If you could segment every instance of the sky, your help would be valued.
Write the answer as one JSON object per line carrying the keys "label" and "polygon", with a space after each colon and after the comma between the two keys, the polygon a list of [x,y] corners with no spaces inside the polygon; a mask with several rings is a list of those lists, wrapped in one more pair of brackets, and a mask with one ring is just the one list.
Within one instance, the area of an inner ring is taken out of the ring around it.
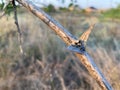
{"label": "sky", "polygon": [[[97,8],[107,8],[116,7],[119,3],[120,5],[120,0],[77,0],[77,1],[76,5],[77,3],[80,7],[84,8],[88,7],[93,6]],[[60,2],[63,0],[46,0],[47,3],[50,3],[57,6],[68,6],[69,5],[71,0],[65,0],[65,3],[64,4]],[[40,1],[44,3],[46,1],[44,0],[37,0],[35,1]]]}
{"label": "sky", "polygon": [[[81,8],[86,8],[92,6],[96,8],[103,9],[116,7],[119,3],[120,5],[120,0],[77,0],[77,2],[75,4],[79,5]],[[70,1],[72,0],[64,0],[64,2],[63,4],[62,2],[63,0],[32,0],[30,1],[36,2],[37,5],[40,5],[40,2],[42,6],[42,4],[45,5],[52,4],[56,6],[57,7],[61,6],[62,7],[67,7],[71,2]]]}

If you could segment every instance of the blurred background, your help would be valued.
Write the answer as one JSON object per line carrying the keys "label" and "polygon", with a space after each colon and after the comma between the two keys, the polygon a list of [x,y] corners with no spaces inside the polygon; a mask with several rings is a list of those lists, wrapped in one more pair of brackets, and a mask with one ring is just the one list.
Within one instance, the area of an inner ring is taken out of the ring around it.
{"label": "blurred background", "polygon": [[[5,10],[6,14],[0,17],[0,90],[101,90],[99,86],[96,82],[90,75],[86,69],[74,54],[66,49],[66,46],[62,40],[56,35],[54,33],[49,27],[27,10],[23,7],[18,5],[17,9],[18,11],[18,20],[22,34],[23,40],[22,44],[25,55],[23,58],[20,53],[19,48],[18,34],[16,26],[14,23],[14,16],[11,5],[10,3]],[[120,65],[120,11],[119,0],[105,0],[104,2],[99,0],[93,1],[95,0],[87,0],[81,1],[83,0],[46,0],[46,2],[43,0],[37,1],[39,0],[35,0],[32,2],[41,8],[59,22],[71,33],[77,37],[79,37],[82,33],[88,29],[91,24],[96,23],[96,24],[91,34],[87,43],[87,50],[94,60],[109,82],[115,90],[120,90],[120,71],[119,73]],[[0,14],[3,13],[2,9],[4,4],[1,0],[0,9]]]}

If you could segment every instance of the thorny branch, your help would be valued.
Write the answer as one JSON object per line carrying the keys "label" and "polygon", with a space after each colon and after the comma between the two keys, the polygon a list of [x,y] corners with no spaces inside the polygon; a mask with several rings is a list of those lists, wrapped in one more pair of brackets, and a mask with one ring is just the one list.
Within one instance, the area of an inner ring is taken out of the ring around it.
{"label": "thorny branch", "polygon": [[22,34],[18,23],[17,12],[17,8],[15,2],[15,0],[12,0],[12,2],[14,10],[14,15],[15,23],[17,27],[18,33],[19,46],[19,47],[21,55],[24,55],[22,44],[22,40],[23,42],[22,38]]}
{"label": "thorny branch", "polygon": [[[52,29],[57,35],[61,37],[64,42],[68,45],[71,45],[79,41],[77,38],[76,38],[65,29],[64,27],[51,17],[38,7],[34,4],[33,3],[32,1],[28,0],[15,0],[17,1],[29,10],[35,15],[38,17]],[[87,69],[93,78],[97,81],[100,86],[102,90],[112,90],[112,88],[107,81],[108,80],[105,80],[103,75],[98,69],[98,68],[94,62],[91,58],[91,56],[90,58],[85,50],[84,54],[79,53],[75,53],[76,55],[83,64]],[[20,43],[22,43],[21,34],[18,23],[17,17],[16,8],[14,0],[13,0],[13,4],[15,9],[15,18],[16,22],[15,23],[17,26],[19,34],[20,39]],[[20,45],[21,53],[23,53],[22,45],[21,47]]]}

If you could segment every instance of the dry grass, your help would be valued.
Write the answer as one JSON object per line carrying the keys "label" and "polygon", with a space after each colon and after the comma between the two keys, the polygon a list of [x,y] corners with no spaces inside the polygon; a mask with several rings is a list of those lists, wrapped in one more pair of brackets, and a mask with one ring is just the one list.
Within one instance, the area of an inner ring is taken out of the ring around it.
{"label": "dry grass", "polygon": [[[46,25],[34,16],[28,12],[26,13],[22,12],[19,16],[19,21],[21,30],[22,30],[24,42],[23,45],[24,51],[26,55],[25,57],[21,57],[19,51],[19,46],[18,44],[16,28],[14,24],[13,16],[7,17],[3,17],[0,21],[0,90],[100,90],[100,89],[96,82],[90,76],[85,68],[72,53],[66,50],[65,45]],[[119,73],[120,65],[120,30],[119,22],[110,22],[106,21],[102,22],[99,20],[99,16],[91,15],[93,16],[87,15],[78,14],[70,13],[55,13],[51,15],[56,19],[64,26],[73,34],[79,37],[83,31],[87,29],[89,25],[89,24],[93,23],[93,21],[97,23],[89,39],[87,50],[93,58],[115,90],[119,90],[120,88],[120,71]]]}

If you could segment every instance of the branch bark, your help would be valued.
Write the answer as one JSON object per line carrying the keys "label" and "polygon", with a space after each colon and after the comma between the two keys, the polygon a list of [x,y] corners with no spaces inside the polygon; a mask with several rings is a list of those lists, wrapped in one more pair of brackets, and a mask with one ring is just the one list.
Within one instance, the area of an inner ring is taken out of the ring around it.
{"label": "branch bark", "polygon": [[[63,41],[68,45],[74,44],[74,43],[79,41],[79,40],[67,31],[64,27],[51,17],[38,7],[31,1],[29,0],[15,0],[17,1],[30,11],[39,18],[45,23],[59,36],[60,36]],[[85,55],[83,54],[75,53],[76,55],[82,63],[87,69],[91,75],[98,83],[102,90],[112,90],[112,87],[110,85],[104,77],[103,75],[97,67],[94,62],[90,57],[90,55],[89,57],[87,53],[86,55],[87,52],[85,52]]]}

